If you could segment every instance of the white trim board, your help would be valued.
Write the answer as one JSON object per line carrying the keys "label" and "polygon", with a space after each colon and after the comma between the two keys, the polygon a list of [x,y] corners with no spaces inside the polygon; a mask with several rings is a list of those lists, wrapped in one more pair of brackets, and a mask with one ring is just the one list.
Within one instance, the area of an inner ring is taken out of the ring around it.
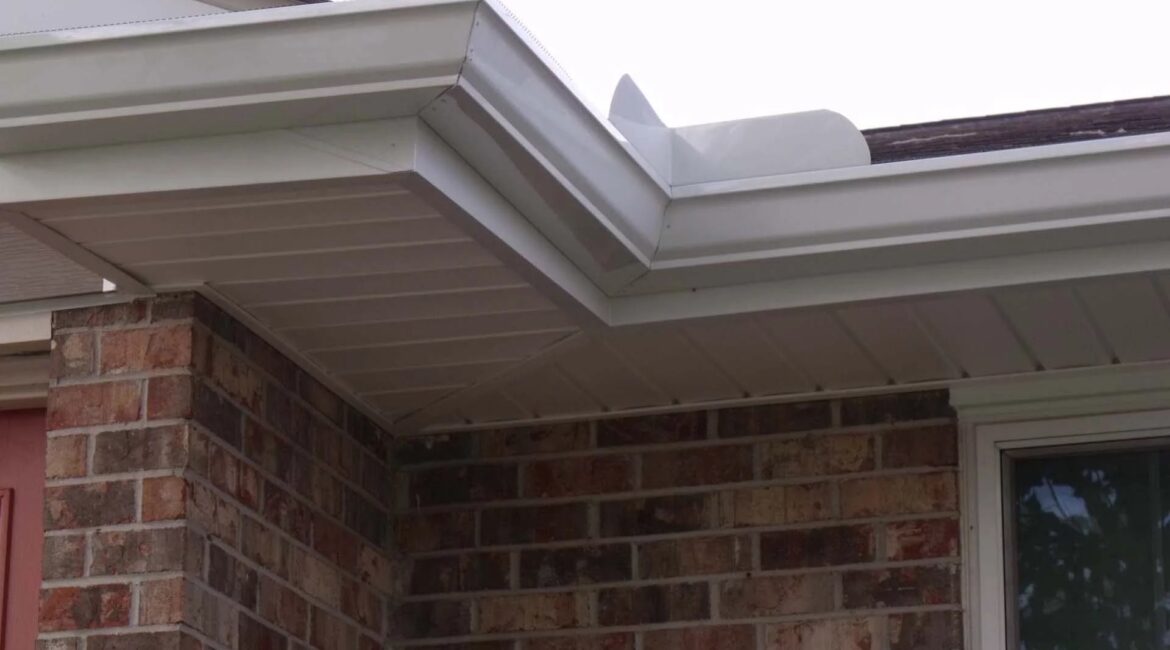
{"label": "white trim board", "polygon": [[51,333],[51,314],[47,312],[19,314],[6,316],[0,315],[0,354],[13,354],[44,350],[48,349]]}
{"label": "white trim board", "polygon": [[[863,165],[675,186],[657,172],[617,129],[583,102],[553,62],[502,7],[488,0],[370,0],[211,16],[17,37],[0,41],[0,71],[20,69],[0,92],[0,195],[13,202],[235,185],[378,174],[363,158],[313,158],[295,146],[309,143],[315,126],[397,118],[420,119],[558,253],[515,250],[545,276],[563,278],[569,266],[612,302],[612,307],[584,306],[610,324],[621,325],[1017,283],[1170,268],[1170,187],[1170,134],[1154,134],[877,165]],[[495,199],[460,206],[471,217],[497,209]],[[329,48],[329,56],[303,60],[305,43]],[[496,233],[510,247],[525,239]]]}
{"label": "white trim board", "polygon": [[39,354],[38,355],[0,356],[0,410],[8,410],[24,408],[32,408],[44,406],[48,391],[49,369],[49,354]]}
{"label": "white trim board", "polygon": [[1004,544],[1002,454],[1005,450],[1151,438],[1170,435],[1170,364],[1162,363],[1128,367],[1112,367],[1059,374],[957,385],[951,389],[951,402],[958,414],[960,425],[960,468],[962,484],[962,510],[966,627],[967,647],[989,650],[1007,650],[1005,561]]}

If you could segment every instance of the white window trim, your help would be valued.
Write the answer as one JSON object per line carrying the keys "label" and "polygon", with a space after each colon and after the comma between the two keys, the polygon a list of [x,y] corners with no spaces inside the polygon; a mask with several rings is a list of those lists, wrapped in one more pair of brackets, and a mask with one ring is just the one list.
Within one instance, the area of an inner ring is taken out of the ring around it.
{"label": "white window trim", "polygon": [[1002,458],[1004,450],[1057,446],[1082,443],[1133,440],[1170,436],[1170,364],[1154,364],[1130,367],[1117,367],[1041,375],[1031,379],[972,383],[952,389],[952,401],[960,420],[963,502],[962,517],[967,647],[983,650],[1007,650]]}

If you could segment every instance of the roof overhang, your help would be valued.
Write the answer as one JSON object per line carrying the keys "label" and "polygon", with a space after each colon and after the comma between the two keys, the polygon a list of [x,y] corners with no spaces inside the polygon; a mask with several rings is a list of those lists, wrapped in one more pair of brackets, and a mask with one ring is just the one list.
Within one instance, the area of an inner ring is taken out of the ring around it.
{"label": "roof overhang", "polygon": [[[173,178],[179,167],[194,165],[194,150],[221,161],[235,145],[224,134],[273,130],[249,147],[251,173],[194,171],[203,185],[263,182],[273,169],[305,180],[335,176],[339,160],[308,162],[294,173],[277,163],[297,128],[415,116],[513,205],[529,226],[555,246],[558,256],[517,250],[550,275],[580,274],[604,296],[581,300],[602,320],[616,324],[722,313],[746,307],[770,308],[1011,283],[1014,269],[1044,267],[1047,279],[1090,273],[1104,257],[1134,268],[1164,267],[1165,250],[1154,244],[1170,236],[1165,210],[1170,209],[1170,135],[1160,134],[896,163],[674,185],[610,124],[579,99],[557,68],[502,9],[490,1],[413,2],[397,1],[326,5],[22,36],[0,41],[0,74],[9,81],[0,92],[0,187],[7,203],[78,195],[76,165],[101,157],[112,175],[124,180],[133,150],[112,145],[138,142],[171,163],[160,169],[174,189],[187,189]],[[97,172],[92,194],[115,194],[119,185]],[[386,138],[360,142],[360,148],[391,146]],[[924,265],[933,271],[907,282],[907,274]],[[980,272],[972,262],[997,258]],[[46,178],[68,172],[70,184]],[[28,155],[46,149],[72,153]]]}
{"label": "roof overhang", "polygon": [[[574,317],[585,330],[915,296],[1170,269],[1170,133],[874,165],[859,157],[847,122],[828,113],[671,130],[654,123],[648,106],[615,101],[617,127],[583,102],[536,42],[496,3],[486,0],[417,1],[369,0],[0,39],[0,203],[10,221],[38,230],[36,205],[128,202],[166,213],[218,192],[250,206],[306,198],[376,196],[406,189],[428,202]],[[732,179],[706,173],[725,161],[744,162],[726,147],[733,133],[745,145],[765,140],[776,150],[816,147],[783,124],[818,124],[834,132],[827,156],[789,156],[779,165],[758,149]],[[121,262],[81,249],[94,267],[110,261],[112,278]],[[152,285],[145,290],[190,286],[189,278]],[[686,152],[670,154],[670,142],[686,145]]]}

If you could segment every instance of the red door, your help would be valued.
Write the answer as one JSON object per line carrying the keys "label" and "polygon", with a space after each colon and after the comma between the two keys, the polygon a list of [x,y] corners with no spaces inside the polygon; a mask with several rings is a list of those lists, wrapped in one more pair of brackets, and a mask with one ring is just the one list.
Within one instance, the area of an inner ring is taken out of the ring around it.
{"label": "red door", "polygon": [[43,534],[43,500],[46,444],[45,431],[45,414],[43,410],[23,410],[19,411],[0,411],[0,606],[0,650],[31,650],[35,645],[41,577]]}

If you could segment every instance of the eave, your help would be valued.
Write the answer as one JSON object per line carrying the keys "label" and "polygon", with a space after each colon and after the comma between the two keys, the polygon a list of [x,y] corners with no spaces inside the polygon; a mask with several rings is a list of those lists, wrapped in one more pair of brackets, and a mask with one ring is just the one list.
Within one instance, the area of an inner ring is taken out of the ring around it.
{"label": "eave", "polygon": [[[533,300],[529,288],[550,302],[534,311],[547,321],[530,326],[524,310],[510,311],[496,331],[460,333],[454,338],[516,342],[504,359],[482,358],[483,375],[431,359],[425,372],[443,376],[419,391],[420,412],[397,409],[415,403],[375,385],[367,394],[387,402],[391,420],[415,429],[459,415],[461,406],[529,374],[570,385],[558,368],[612,353],[633,375],[662,373],[666,383],[643,378],[646,396],[624,404],[583,389],[585,408],[603,412],[742,399],[909,385],[941,385],[966,377],[1163,358],[1163,341],[1154,337],[1133,355],[1112,353],[1113,344],[1048,360],[1011,340],[1012,323],[995,323],[1002,354],[990,363],[935,341],[969,334],[942,303],[994,320],[1002,288],[1143,273],[1119,283],[1142,295],[1142,313],[1157,313],[1162,272],[1170,268],[1169,133],[929,159],[703,182],[681,182],[581,100],[537,45],[494,2],[449,2],[376,2],[324,5],[0,40],[0,73],[20,80],[0,90],[0,217],[52,239],[86,267],[116,281],[122,293],[194,288],[219,301],[342,393],[351,388],[364,352],[344,341],[304,343],[264,317],[298,310],[307,297],[249,301],[229,293],[241,284],[314,280],[285,271],[256,280],[233,276],[252,263],[343,258],[323,281],[363,272],[447,273],[437,261],[471,261],[457,271],[472,278],[481,258],[519,278],[485,289],[502,300]],[[714,389],[672,380],[673,368],[648,365],[693,352],[696,332],[712,326],[709,340],[768,341],[759,326],[791,313],[800,326],[785,331],[825,333],[824,346],[852,345],[860,369],[824,379],[799,372],[762,388],[719,375],[726,360],[716,356],[693,367],[719,381]],[[337,304],[345,324],[415,297],[383,293],[311,298]],[[385,214],[331,219],[332,210],[385,209],[397,196],[426,204],[418,229],[396,226]],[[152,234],[83,235],[60,211],[103,222],[108,217],[150,224]],[[170,214],[237,214],[227,231],[171,230]],[[882,344],[908,327],[918,328],[913,364],[883,356]],[[679,335],[659,356],[637,357],[663,332]],[[430,242],[424,234],[434,224],[444,234],[454,227],[467,236]],[[322,210],[295,223],[280,212],[300,206]],[[151,237],[185,256],[160,260]],[[450,316],[479,302],[442,305]],[[436,335],[436,357],[455,353]],[[523,410],[477,420],[525,418]],[[442,289],[470,297],[484,288]],[[856,333],[876,321],[882,331]],[[331,229],[313,242],[314,229]],[[363,241],[368,230],[384,239]]]}

